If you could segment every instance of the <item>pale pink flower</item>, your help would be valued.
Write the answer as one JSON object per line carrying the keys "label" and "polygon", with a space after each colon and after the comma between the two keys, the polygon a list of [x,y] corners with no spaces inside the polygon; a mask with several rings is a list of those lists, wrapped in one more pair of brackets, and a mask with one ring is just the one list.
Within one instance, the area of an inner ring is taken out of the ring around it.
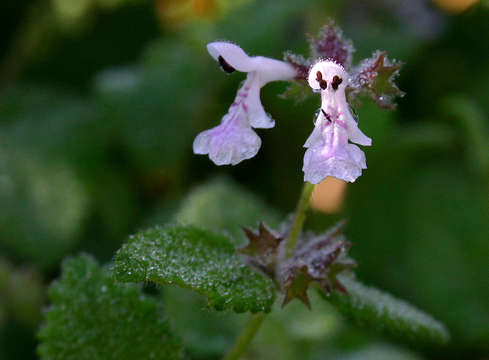
{"label": "pale pink flower", "polygon": [[238,92],[226,115],[222,119],[220,125],[199,134],[194,141],[193,148],[195,154],[208,154],[210,159],[217,165],[235,164],[255,156],[261,145],[261,140],[252,128],[273,128],[275,123],[263,108],[260,99],[260,89],[269,82],[280,80],[292,80],[296,75],[296,71],[290,64],[277,60],[259,56],[250,58],[239,46],[226,42],[214,42],[207,45],[207,49],[212,57],[219,62],[224,71],[229,72],[238,71],[247,73],[247,78]]}
{"label": "pale pink flower", "polygon": [[303,146],[307,148],[304,158],[304,180],[314,184],[319,183],[329,175],[349,182],[355,181],[366,167],[366,160],[363,151],[357,146],[349,142],[370,146],[371,140],[359,128],[349,109],[345,94],[345,88],[349,80],[349,76],[342,66],[332,61],[327,60],[316,63],[309,72],[308,80],[310,87],[321,92],[321,108],[315,122],[315,128]]}

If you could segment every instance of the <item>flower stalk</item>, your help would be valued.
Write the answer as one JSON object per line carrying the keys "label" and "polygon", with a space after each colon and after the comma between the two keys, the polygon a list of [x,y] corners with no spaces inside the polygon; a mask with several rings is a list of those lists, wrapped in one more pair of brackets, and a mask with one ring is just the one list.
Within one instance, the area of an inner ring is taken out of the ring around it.
{"label": "flower stalk", "polygon": [[286,256],[287,258],[291,257],[293,253],[297,243],[298,238],[302,230],[305,220],[307,211],[310,205],[312,193],[314,189],[314,185],[308,182],[304,182],[302,190],[294,215],[293,221],[287,241],[286,246]]}
{"label": "flower stalk", "polygon": [[[287,239],[286,248],[286,257],[290,257],[293,253],[297,243],[298,238],[302,230],[305,221],[307,210],[309,209],[312,193],[314,189],[314,185],[306,181],[303,186],[302,191],[297,204],[292,225],[291,230]],[[266,314],[264,313],[259,313],[251,316],[241,333],[236,340],[233,346],[224,357],[224,360],[235,360],[240,358],[246,350],[261,326]]]}

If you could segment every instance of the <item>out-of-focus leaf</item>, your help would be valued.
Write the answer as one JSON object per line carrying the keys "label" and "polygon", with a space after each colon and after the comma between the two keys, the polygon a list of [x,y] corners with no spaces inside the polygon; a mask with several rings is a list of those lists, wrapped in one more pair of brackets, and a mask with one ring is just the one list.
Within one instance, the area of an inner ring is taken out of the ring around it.
{"label": "out-of-focus leaf", "polygon": [[220,235],[191,226],[169,226],[155,228],[143,231],[131,237],[128,242],[117,253],[115,257],[115,273],[118,280],[126,282],[135,282],[150,281],[158,284],[183,286],[207,296],[209,305],[218,310],[232,309],[236,312],[252,311],[250,312],[269,311],[275,296],[273,283],[263,275],[252,270],[243,262],[235,252],[233,245],[227,237]]}
{"label": "out-of-focus leaf", "polygon": [[276,212],[269,207],[260,199],[245,189],[225,178],[217,178],[195,188],[182,202],[182,206],[175,216],[175,220],[178,222],[197,225],[209,229],[216,229],[223,230],[231,235],[233,243],[240,245],[245,244],[245,236],[240,226],[256,226],[259,220],[271,225],[277,225],[279,217]]}
{"label": "out-of-focus leaf", "polygon": [[483,110],[478,104],[471,99],[462,95],[444,98],[441,104],[442,111],[447,113],[457,121],[459,126],[463,131],[464,138],[466,144],[468,161],[474,169],[483,175],[489,176],[489,143],[488,119]]}
{"label": "out-of-focus leaf", "polygon": [[0,242],[14,254],[47,266],[60,259],[62,255],[78,241],[83,224],[90,212],[92,195],[90,190],[99,191],[102,186],[100,179],[113,172],[107,160],[110,156],[107,150],[111,138],[105,123],[99,121],[99,113],[92,102],[62,88],[26,84],[17,86],[5,92],[0,101],[0,201],[3,205],[0,209],[0,222],[3,224],[0,229]]}
{"label": "out-of-focus leaf", "polygon": [[187,289],[167,286],[162,291],[162,295],[167,312],[173,328],[182,338],[186,351],[197,358],[220,357],[231,347],[247,319],[247,315],[243,314],[237,314],[230,312],[220,312],[207,308],[205,298],[198,294]]}
{"label": "out-of-focus leaf", "polygon": [[[0,234],[8,232],[6,236],[0,236],[0,241],[17,256],[27,258],[48,266],[61,258],[64,253],[79,241],[87,219],[92,219],[89,224],[98,230],[112,253],[114,246],[110,246],[112,239],[117,239],[117,245],[133,224],[132,218],[135,205],[135,196],[130,187],[132,179],[128,179],[126,159],[119,146],[119,132],[111,123],[102,119],[96,105],[91,100],[72,93],[63,88],[34,85],[21,85],[8,90],[0,101],[0,202],[9,205],[0,207],[0,219],[8,224],[0,229]],[[123,90],[123,83],[117,87]]]}
{"label": "out-of-focus leaf", "polygon": [[[466,345],[485,344],[489,334],[489,285],[487,281],[487,255],[489,251],[489,214],[486,185],[464,164],[464,157],[458,149],[443,148],[438,152],[432,148],[428,151],[419,147],[395,151],[391,144],[398,139],[392,138],[391,142],[387,142],[370,155],[368,175],[351,189],[348,199],[349,225],[347,235],[350,241],[355,244],[352,250],[354,256],[361,266],[362,278],[378,287],[387,289],[404,298],[408,298],[446,324],[457,341]],[[450,301],[445,300],[451,295]]]}
{"label": "out-of-focus leaf", "polygon": [[[238,9],[234,12],[234,16],[226,18],[219,22],[212,33],[203,33],[211,37],[205,40],[211,41],[217,38],[224,38],[231,41],[239,41],[239,45],[251,55],[260,55],[274,57],[276,58],[291,46],[291,38],[296,36],[302,40],[304,37],[303,32],[296,31],[290,32],[289,26],[291,21],[305,15],[311,8],[312,0],[306,0],[299,2],[292,0],[284,0],[279,2],[267,0],[268,1],[255,1],[251,4]],[[241,31],[244,28],[248,28],[246,32]],[[287,32],[290,36],[282,36]],[[268,41],[273,38],[275,41]]]}
{"label": "out-of-focus leaf", "polygon": [[12,318],[18,320],[27,327],[33,328],[38,326],[40,318],[44,294],[44,288],[40,274],[33,268],[16,268],[5,259],[0,258],[0,293],[5,294],[0,301],[0,325],[2,321],[2,313],[8,312]]}
{"label": "out-of-focus leaf", "polygon": [[7,311],[6,306],[3,301],[0,301],[0,328],[2,328],[7,316]]}
{"label": "out-of-focus leaf", "polygon": [[52,0],[51,2],[56,19],[64,26],[72,26],[74,22],[79,21],[88,13],[90,9],[93,5],[93,0],[63,1],[65,0]]}
{"label": "out-of-focus leaf", "polygon": [[41,359],[75,359],[79,360],[88,359],[179,359],[183,357],[180,343],[171,332],[167,321],[155,300],[142,294],[139,287],[134,285],[114,283],[110,270],[101,268],[91,257],[81,256],[64,262],[62,277],[51,286],[49,296],[52,304],[45,313],[45,322],[38,335],[41,343],[38,349]]}
{"label": "out-of-focus leaf", "polygon": [[18,256],[24,257],[43,265],[48,265],[60,259],[63,253],[73,245],[82,224],[88,205],[88,193],[71,167],[65,163],[51,162],[34,154],[25,152],[8,142],[6,138],[1,137],[0,150],[0,218],[0,241],[2,245],[12,251]]}
{"label": "out-of-focus leaf", "polygon": [[14,88],[5,93],[0,100],[0,134],[7,137],[10,143],[14,143],[23,150],[37,155],[47,157],[51,160],[60,160],[69,162],[82,167],[87,160],[93,160],[94,156],[99,155],[105,143],[107,136],[107,125],[99,121],[97,109],[92,102],[71,93],[67,89],[30,84],[26,84]]}
{"label": "out-of-focus leaf", "polygon": [[421,360],[421,358],[417,355],[408,351],[400,349],[391,345],[381,344],[373,344],[360,349],[355,351],[349,352],[335,358],[335,359],[340,360]]}
{"label": "out-of-focus leaf", "polygon": [[449,339],[449,335],[447,330],[444,325],[433,319],[432,317],[402,300],[397,299],[390,295],[374,288],[368,287],[353,279],[345,276],[339,276],[341,282],[346,289],[348,294],[333,292],[327,299],[334,305],[336,309],[346,317],[361,325],[383,330],[400,339],[424,342],[446,343]]}
{"label": "out-of-focus leaf", "polygon": [[95,93],[102,111],[103,121],[108,123],[120,135],[122,144],[130,159],[136,166],[148,171],[179,168],[186,157],[191,156],[191,145],[193,140],[192,125],[199,120],[198,107],[201,103],[207,84],[202,79],[202,70],[195,55],[190,48],[184,46],[179,42],[164,41],[153,44],[148,48],[143,59],[143,64],[139,66],[107,70],[98,75],[95,82]]}

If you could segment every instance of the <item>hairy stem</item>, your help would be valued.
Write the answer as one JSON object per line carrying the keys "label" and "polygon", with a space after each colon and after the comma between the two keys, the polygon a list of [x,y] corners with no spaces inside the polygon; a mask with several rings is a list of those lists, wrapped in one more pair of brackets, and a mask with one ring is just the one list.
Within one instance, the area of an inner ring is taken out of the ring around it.
{"label": "hairy stem", "polygon": [[232,360],[239,359],[241,356],[247,349],[252,340],[259,329],[265,317],[265,313],[258,313],[251,316],[247,323],[245,327],[237,339],[234,345],[226,355],[225,354],[224,360]]}
{"label": "hairy stem", "polygon": [[302,192],[300,197],[295,211],[292,226],[287,240],[286,247],[286,256],[288,257],[292,256],[297,243],[298,238],[302,230],[306,215],[306,213],[309,207],[312,193],[314,189],[314,185],[306,181],[303,186]]}
{"label": "hairy stem", "polygon": [[[293,223],[287,241],[287,257],[291,256],[295,248],[299,234],[300,235],[310,203],[311,196],[315,185],[305,182],[295,211]],[[259,329],[265,317],[265,313],[259,313],[251,316],[247,324],[228,353],[225,355],[224,360],[235,360],[240,358],[246,350]]]}

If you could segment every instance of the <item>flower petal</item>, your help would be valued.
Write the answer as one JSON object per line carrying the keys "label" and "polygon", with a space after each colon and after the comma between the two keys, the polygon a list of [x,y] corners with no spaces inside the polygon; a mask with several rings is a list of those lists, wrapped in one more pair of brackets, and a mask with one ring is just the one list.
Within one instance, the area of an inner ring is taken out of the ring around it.
{"label": "flower petal", "polygon": [[304,164],[303,168],[304,174],[304,181],[307,181],[313,184],[318,184],[328,176],[332,176],[345,181],[353,182],[362,174],[362,169],[366,168],[365,157],[362,151],[355,145],[348,143],[343,156],[338,155],[334,156],[324,156],[323,151],[320,147],[313,147],[308,149],[304,157]]}
{"label": "flower petal", "polygon": [[347,126],[347,131],[348,137],[351,142],[361,145],[367,146],[371,146],[372,142],[371,138],[367,136],[359,129],[358,124],[351,115],[349,111],[345,115],[343,119]]}
{"label": "flower petal", "polygon": [[247,95],[247,97],[244,102],[246,109],[250,125],[254,128],[272,128],[275,126],[275,122],[265,111],[262,105],[260,98],[260,89],[259,84],[251,82]]}
{"label": "flower petal", "polygon": [[[348,143],[346,132],[347,131],[336,123],[320,132],[321,140],[310,141],[308,150],[305,152],[303,169],[304,173],[304,180],[314,184],[319,183],[328,176],[333,176],[339,179],[351,182],[355,181],[366,167],[366,162],[364,153],[358,146]],[[321,126],[317,126],[311,135],[310,139],[316,130]]]}
{"label": "flower petal", "polygon": [[239,108],[235,108],[236,110],[225,115],[221,124],[215,127],[200,133],[195,139],[193,145],[193,150],[195,154],[208,154],[210,159],[217,165],[235,165],[244,160],[254,157],[257,153],[261,145],[261,140],[251,127]]}
{"label": "flower petal", "polygon": [[297,75],[297,70],[290,64],[286,62],[270,58],[259,56],[251,58],[255,65],[255,69],[259,74],[261,85],[262,86],[269,82],[273,81],[288,80],[294,79]]}
{"label": "flower petal", "polygon": [[318,144],[318,143],[323,141],[322,138],[321,130],[320,126],[315,126],[312,133],[311,134],[307,139],[304,145],[303,146],[304,148],[308,148],[319,145]]}
{"label": "flower petal", "polygon": [[256,69],[256,63],[244,52],[242,48],[236,45],[229,42],[214,42],[207,44],[207,49],[210,55],[217,61],[219,61],[219,56],[221,56],[226,62],[228,64],[237,70],[241,72],[248,72],[252,71]]}

